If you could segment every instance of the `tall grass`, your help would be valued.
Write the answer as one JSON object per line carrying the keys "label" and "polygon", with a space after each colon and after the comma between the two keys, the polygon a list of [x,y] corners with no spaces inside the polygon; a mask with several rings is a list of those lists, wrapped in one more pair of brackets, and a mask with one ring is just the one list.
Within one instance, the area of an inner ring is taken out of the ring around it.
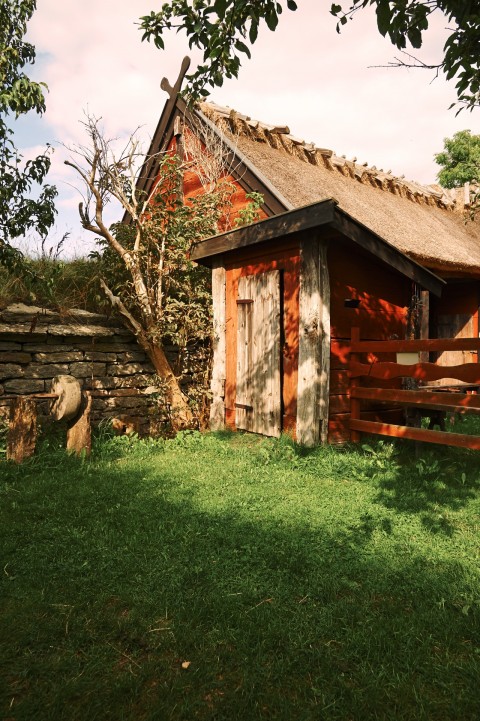
{"label": "tall grass", "polygon": [[86,310],[97,311],[105,308],[105,302],[100,292],[98,274],[98,264],[91,260],[81,258],[65,261],[47,255],[36,258],[26,258],[21,271],[10,271],[0,264],[0,309],[17,302],[45,307],[54,310],[67,311],[73,308],[81,308]]}
{"label": "tall grass", "polygon": [[95,444],[92,460],[66,458],[58,442],[47,438],[36,458],[20,468],[0,461],[0,544],[2,563],[0,626],[1,709],[4,719],[213,720],[290,719],[375,719],[472,721],[479,718],[480,626],[479,556],[480,456],[457,450],[427,451],[420,457],[387,443],[365,444],[363,448],[300,450],[288,438],[259,440],[249,436],[190,432],[169,441],[142,441],[105,436]]}

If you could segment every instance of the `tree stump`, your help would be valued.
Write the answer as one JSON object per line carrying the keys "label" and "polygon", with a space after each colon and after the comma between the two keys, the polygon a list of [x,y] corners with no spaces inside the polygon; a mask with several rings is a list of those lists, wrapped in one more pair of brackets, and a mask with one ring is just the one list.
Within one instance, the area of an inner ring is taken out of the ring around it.
{"label": "tree stump", "polygon": [[24,459],[34,455],[37,436],[37,418],[36,403],[36,399],[20,396],[12,400],[10,408],[9,429],[7,437],[7,459],[15,461],[17,463],[22,463]]}
{"label": "tree stump", "polygon": [[88,457],[91,452],[91,430],[90,417],[92,401],[91,393],[82,393],[80,410],[77,416],[68,423],[67,434],[67,440],[66,447],[68,452],[74,452],[77,456],[84,452]]}

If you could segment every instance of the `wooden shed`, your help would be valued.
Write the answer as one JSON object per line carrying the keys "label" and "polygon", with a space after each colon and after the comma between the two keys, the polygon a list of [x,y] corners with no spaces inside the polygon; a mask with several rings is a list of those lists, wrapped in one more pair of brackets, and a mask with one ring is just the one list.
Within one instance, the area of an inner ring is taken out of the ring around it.
{"label": "wooden shed", "polygon": [[[341,209],[407,256],[445,280],[446,284],[439,299],[424,293],[421,299],[422,333],[424,337],[477,337],[479,333],[480,279],[480,221],[464,222],[470,200],[469,187],[447,190],[435,184],[424,185],[357,159],[351,159],[296,137],[286,124],[273,124],[254,119],[231,108],[205,102],[189,108],[179,93],[190,61],[186,57],[174,87],[164,78],[160,86],[169,94],[139,178],[138,189],[150,195],[158,182],[156,159],[163,150],[184,153],[186,137],[197,137],[206,149],[212,138],[220,143],[225,162],[225,176],[238,187],[233,201],[232,214],[246,206],[246,194],[255,190],[263,195],[262,217],[267,218],[329,198],[336,198]],[[203,190],[191,161],[185,171],[184,192],[186,198]],[[477,360],[477,353],[449,352],[437,360],[445,365]]]}
{"label": "wooden shed", "polygon": [[[340,442],[348,439],[349,401],[347,395],[348,378],[346,368],[351,327],[359,324],[365,338],[382,340],[404,336],[413,285],[439,295],[444,284],[440,279],[400,252],[343,210],[335,200],[328,199],[203,241],[194,250],[193,259],[213,268],[214,333],[215,337],[211,419],[213,428],[230,427],[276,437],[283,431],[291,432],[301,444],[312,445],[321,442]],[[366,417],[386,419],[390,411],[371,407]]]}
{"label": "wooden shed", "polygon": [[[201,175],[187,149],[189,139],[198,139],[207,159],[211,140],[221,148],[224,161],[223,176],[237,187],[231,211],[233,218],[247,203],[247,194],[255,190],[263,195],[261,214],[266,224],[255,225],[255,230],[233,231],[199,246],[195,254],[200,262],[212,265],[216,311],[221,284],[226,283],[227,320],[226,343],[236,369],[236,328],[238,307],[250,324],[252,293],[267,293],[256,289],[257,281],[242,281],[241,292],[246,297],[238,297],[238,279],[279,270],[280,326],[280,428],[297,430],[299,437],[306,437],[298,424],[307,392],[301,386],[312,356],[305,356],[304,338],[320,338],[302,309],[316,304],[308,300],[307,254],[316,252],[311,243],[320,244],[321,253],[315,262],[328,271],[329,289],[323,288],[324,274],[318,279],[325,314],[325,300],[330,292],[331,347],[328,436],[340,439],[346,435],[346,345],[352,324],[360,324],[362,337],[405,338],[406,309],[418,314],[421,338],[479,336],[480,274],[480,222],[465,222],[470,200],[469,187],[448,191],[435,184],[425,185],[359,160],[346,157],[296,137],[285,124],[270,124],[207,101],[189,108],[179,92],[190,61],[186,57],[174,87],[164,78],[160,86],[169,94],[138,180],[138,190],[152,196],[159,182],[157,158],[164,152],[174,152],[186,158],[183,190],[185,199],[202,192]],[[224,373],[216,361],[217,376],[214,408],[221,408],[224,396],[226,421],[231,425],[250,422],[248,405],[237,398],[237,382],[229,366]],[[478,351],[454,351],[442,354],[436,361],[444,366],[478,361]],[[303,223],[325,204],[334,209],[335,221],[323,220],[305,227]],[[326,438],[325,383],[316,381],[323,390],[320,438]],[[302,217],[299,228],[285,232],[275,222],[295,218]],[[321,375],[327,374],[327,333],[322,331]],[[295,322],[300,326],[296,348],[291,342]],[[445,281],[441,294],[432,273]],[[371,245],[360,245],[358,237],[371,238]],[[388,249],[388,262],[378,249]],[[319,323],[318,311],[311,316]],[[278,399],[274,416],[278,417]],[[222,347],[221,333],[217,342]]]}
{"label": "wooden shed", "polygon": [[[306,143],[289,133],[289,128],[252,120],[239,112],[210,103],[202,103],[198,109],[235,147],[237,155],[259,176],[258,191],[264,187],[282,202],[285,210],[303,206],[327,197],[335,197],[343,209],[399,250],[445,280],[446,284],[439,299],[431,298],[425,293],[422,299],[423,333],[430,337],[479,337],[480,275],[480,222],[468,219],[470,187],[447,190],[435,184],[423,185],[377,167],[338,155],[334,151]],[[477,353],[449,352],[437,360],[446,365],[477,360]],[[238,183],[243,182],[239,174]]]}

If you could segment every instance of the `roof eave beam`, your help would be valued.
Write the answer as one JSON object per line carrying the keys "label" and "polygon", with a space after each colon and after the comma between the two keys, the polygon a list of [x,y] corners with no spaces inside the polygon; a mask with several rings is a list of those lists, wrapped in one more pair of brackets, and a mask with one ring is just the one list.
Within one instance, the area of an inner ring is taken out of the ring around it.
{"label": "roof eave beam", "polygon": [[306,208],[300,208],[243,227],[202,241],[192,250],[191,259],[206,265],[210,265],[209,258],[220,253],[230,251],[287,236],[316,227],[331,223],[334,217],[335,201],[329,199]]}

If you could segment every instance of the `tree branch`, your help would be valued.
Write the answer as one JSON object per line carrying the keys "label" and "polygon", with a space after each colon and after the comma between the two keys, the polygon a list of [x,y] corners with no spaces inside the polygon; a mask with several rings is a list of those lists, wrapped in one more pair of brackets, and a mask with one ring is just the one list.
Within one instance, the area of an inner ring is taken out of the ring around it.
{"label": "tree branch", "polygon": [[128,310],[119,297],[114,295],[103,279],[100,279],[100,286],[107,297],[112,307],[124,320],[127,325],[136,337],[144,336],[144,332],[141,325]]}

